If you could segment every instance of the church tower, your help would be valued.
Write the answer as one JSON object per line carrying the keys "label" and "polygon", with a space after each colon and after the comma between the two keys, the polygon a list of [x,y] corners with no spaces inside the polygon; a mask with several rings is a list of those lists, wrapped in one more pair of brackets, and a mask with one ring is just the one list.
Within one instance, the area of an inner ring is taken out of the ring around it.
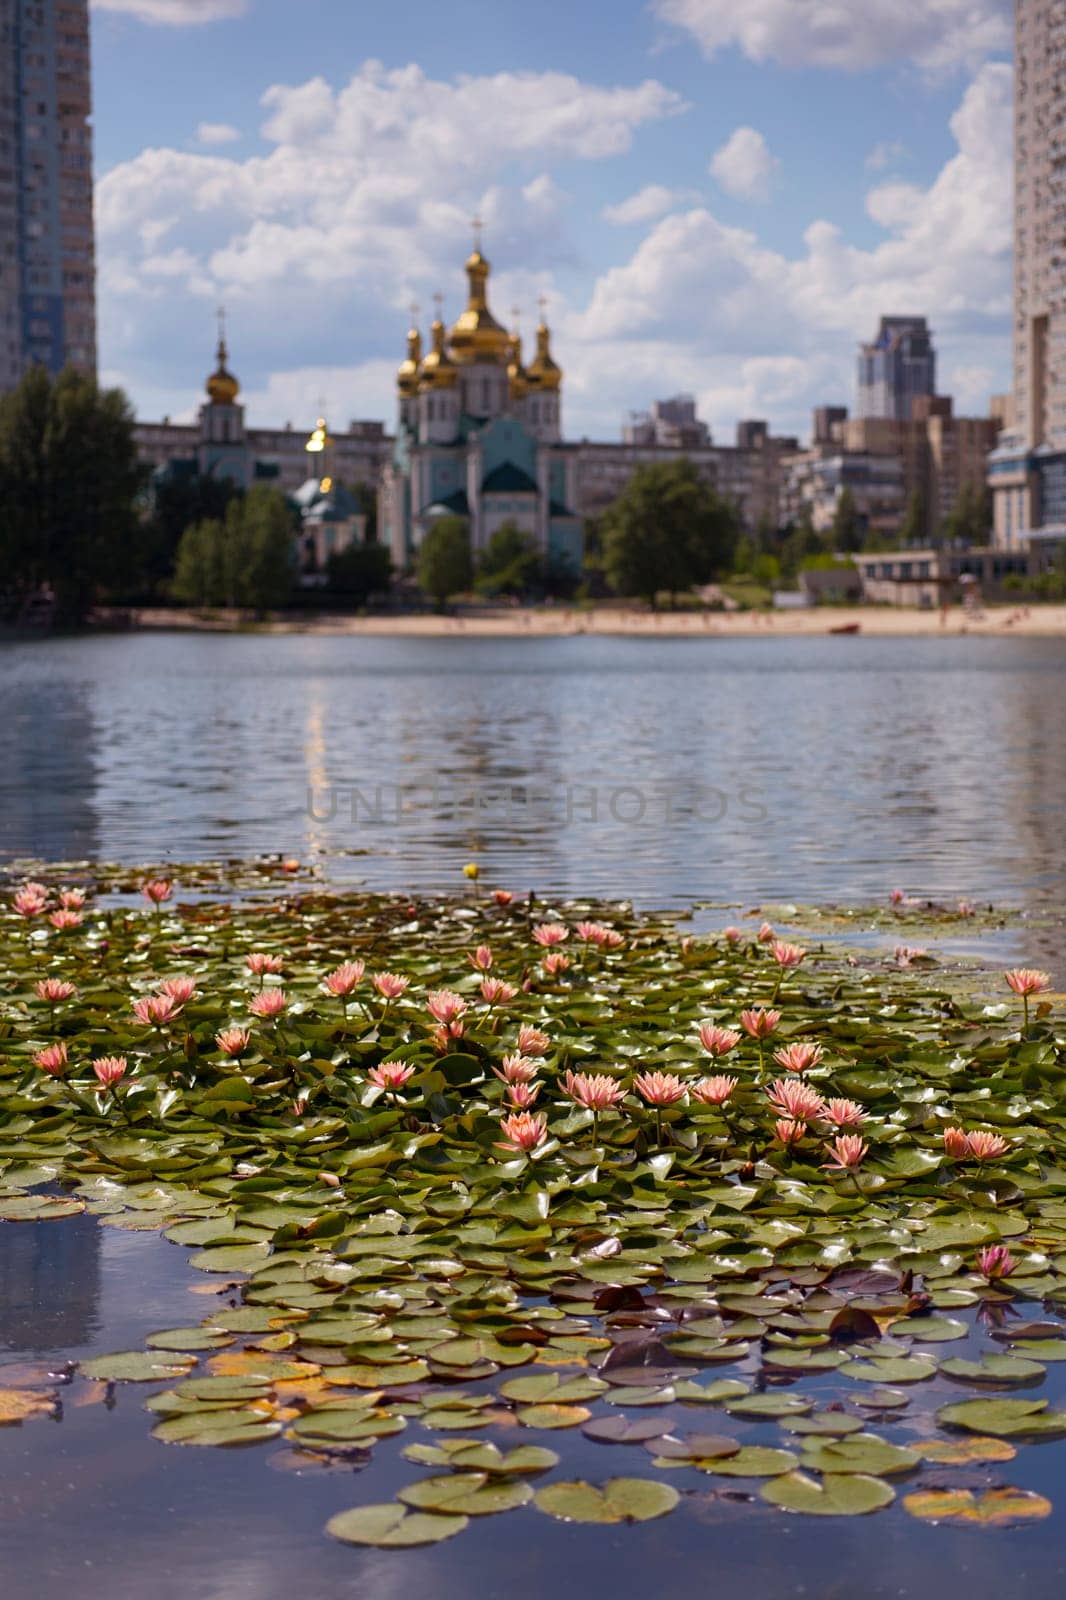
{"label": "church tower", "polygon": [[227,367],[228,353],[225,336],[224,315],[220,310],[216,368],[206,381],[207,401],[200,407],[200,439],[198,451],[200,475],[229,478],[244,488],[248,480],[248,455],[243,406],[237,402],[241,385]]}

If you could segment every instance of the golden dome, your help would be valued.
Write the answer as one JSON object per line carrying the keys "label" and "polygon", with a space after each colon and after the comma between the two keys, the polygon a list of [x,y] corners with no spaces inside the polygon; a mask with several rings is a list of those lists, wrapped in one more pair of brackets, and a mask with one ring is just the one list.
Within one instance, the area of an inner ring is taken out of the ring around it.
{"label": "golden dome", "polygon": [[407,333],[407,353],[397,372],[397,385],[400,396],[405,398],[413,395],[417,392],[418,374],[422,347],[420,330],[413,325]]}
{"label": "golden dome", "polygon": [[464,365],[477,361],[506,362],[509,354],[509,337],[505,329],[494,318],[487,305],[487,282],[491,268],[479,249],[475,249],[465,264],[469,282],[469,303],[450,331],[449,340],[453,361]]}
{"label": "golden dome", "polygon": [[508,365],[509,393],[512,401],[519,401],[527,395],[529,388],[528,373],[522,364],[521,353],[521,335],[516,331],[511,336],[509,342],[509,361]]}
{"label": "golden dome", "polygon": [[206,390],[212,404],[225,405],[234,403],[240,391],[239,381],[226,367],[228,353],[224,337],[220,337],[217,352],[218,368],[209,377],[206,384]]}
{"label": "golden dome", "polygon": [[432,325],[432,345],[422,362],[419,371],[419,387],[423,390],[431,388],[443,388],[453,386],[458,379],[458,370],[454,362],[449,356],[445,347],[445,327],[439,315]]}
{"label": "golden dome", "polygon": [[552,357],[550,349],[550,332],[543,320],[537,328],[537,352],[527,371],[530,386],[546,391],[558,391],[561,386],[563,373]]}

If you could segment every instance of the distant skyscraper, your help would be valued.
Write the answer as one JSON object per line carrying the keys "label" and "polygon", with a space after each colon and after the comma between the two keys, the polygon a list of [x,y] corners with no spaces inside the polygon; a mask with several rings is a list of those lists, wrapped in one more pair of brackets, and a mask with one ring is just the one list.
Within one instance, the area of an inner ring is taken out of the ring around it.
{"label": "distant skyscraper", "polygon": [[55,373],[67,363],[89,373],[96,369],[88,0],[0,0],[0,391],[13,387],[27,367],[37,362]]}
{"label": "distant skyscraper", "polygon": [[993,490],[996,543],[1006,548],[1025,541],[1032,532],[1066,529],[1066,250],[1063,219],[1066,214],[1066,0],[1016,0],[1015,18],[1014,237],[1013,399],[1009,428],[990,460],[988,481]]}
{"label": "distant skyscraper", "polygon": [[916,397],[936,394],[936,357],[925,317],[901,316],[882,316],[875,341],[860,346],[858,369],[858,413],[861,418],[888,418],[898,420],[910,420],[913,402]]}

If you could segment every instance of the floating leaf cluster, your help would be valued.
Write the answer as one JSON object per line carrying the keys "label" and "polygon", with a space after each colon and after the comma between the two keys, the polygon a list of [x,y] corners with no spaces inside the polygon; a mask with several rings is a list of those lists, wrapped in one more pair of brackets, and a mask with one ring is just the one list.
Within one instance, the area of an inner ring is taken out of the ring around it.
{"label": "floating leaf cluster", "polygon": [[[385,1439],[424,1472],[386,1505],[357,1505],[328,1524],[338,1540],[387,1547],[427,1544],[459,1534],[472,1518],[526,1509],[565,1521],[620,1524],[657,1518],[716,1481],[733,1506],[753,1497],[789,1513],[867,1515],[896,1501],[917,1518],[994,1527],[1045,1516],[1048,1502],[996,1476],[1023,1444],[1066,1436],[1066,1417],[1037,1392],[1050,1363],[1066,1358],[1066,1101],[1058,1013],[1040,973],[991,998],[908,961],[801,947],[771,927],[698,939],[623,904],[545,904],[473,887],[462,901],[328,893],[289,862],[166,877],[84,872],[19,884],[0,911],[0,1221],[15,1225],[92,1212],[103,1226],[163,1232],[219,1290],[205,1319],[81,1364],[79,1384],[147,1384],[154,1436],[170,1447],[252,1447],[269,1441],[297,1471],[359,1465]],[[53,1377],[0,1367],[0,1425],[55,1413],[60,1394]],[[566,1476],[567,1429],[639,1465],[593,1484]],[[929,1439],[929,1414],[909,1420],[915,1393],[929,1394],[943,1434]]]}

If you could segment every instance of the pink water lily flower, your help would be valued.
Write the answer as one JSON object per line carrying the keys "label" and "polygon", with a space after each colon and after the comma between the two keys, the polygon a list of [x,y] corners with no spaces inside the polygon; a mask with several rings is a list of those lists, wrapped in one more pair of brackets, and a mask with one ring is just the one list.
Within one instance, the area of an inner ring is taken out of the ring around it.
{"label": "pink water lily flower", "polygon": [[383,1090],[395,1093],[404,1087],[417,1070],[412,1066],[398,1061],[396,1062],[382,1062],[370,1068],[367,1074],[369,1081],[375,1086]]}
{"label": "pink water lily flower", "polygon": [[493,962],[493,955],[490,947],[486,945],[479,945],[473,953],[469,953],[467,958],[472,967],[481,972],[487,972],[491,969]]}
{"label": "pink water lily flower", "polygon": [[284,966],[283,957],[262,952],[251,952],[246,959],[246,967],[253,975],[262,977],[267,974],[281,974]]}
{"label": "pink water lily flower", "polygon": [[61,931],[75,928],[81,925],[83,918],[80,912],[67,909],[59,909],[49,913],[48,920],[52,926]]}
{"label": "pink water lily flower", "polygon": [[579,938],[584,942],[593,944],[598,946],[604,943],[607,930],[604,925],[593,921],[581,921],[576,924],[576,931]]}
{"label": "pink water lily flower", "polygon": [[822,1096],[809,1085],[798,1079],[779,1079],[774,1082],[767,1091],[769,1102],[774,1109],[783,1113],[792,1121],[804,1121],[824,1115],[825,1105]]}
{"label": "pink water lily flower", "polygon": [[852,1100],[845,1098],[832,1098],[827,1100],[822,1114],[827,1122],[840,1130],[853,1130],[862,1128],[866,1120],[866,1114],[863,1107]]}
{"label": "pink water lily flower", "polygon": [[773,943],[776,938],[775,930],[769,922],[763,921],[758,930],[757,937],[758,942],[763,943]]}
{"label": "pink water lily flower", "polygon": [[173,884],[171,880],[160,878],[146,880],[141,887],[141,895],[157,906],[171,899],[173,889]]}
{"label": "pink water lily flower", "polygon": [[179,976],[163,980],[158,986],[160,993],[169,996],[178,1006],[182,1006],[192,999],[196,993],[196,980],[188,976]]}
{"label": "pink water lily flower", "polygon": [[901,888],[897,887],[892,890],[890,896],[891,903],[894,905],[899,905],[905,902],[906,898],[905,891]]}
{"label": "pink water lily flower", "polygon": [[35,987],[36,993],[40,999],[54,1005],[71,998],[77,993],[76,986],[71,982],[56,978],[49,978],[36,982]]}
{"label": "pink water lily flower", "polygon": [[751,1037],[758,1040],[764,1040],[772,1035],[780,1023],[782,1013],[771,1008],[759,1007],[742,1010],[740,1019],[743,1030]]}
{"label": "pink water lily flower", "polygon": [[804,960],[806,951],[800,947],[784,941],[775,940],[771,946],[771,954],[774,960],[781,968],[786,970],[798,967]]}
{"label": "pink water lily flower", "polygon": [[566,941],[569,936],[569,931],[565,925],[560,923],[545,923],[534,926],[531,933],[532,939],[543,947],[549,947],[556,946]]}
{"label": "pink water lily flower", "polygon": [[774,1052],[774,1061],[785,1070],[797,1073],[809,1071],[820,1063],[823,1057],[823,1051],[820,1045],[803,1041],[797,1041],[787,1046],[783,1046]]}
{"label": "pink water lily flower", "polygon": [[1003,975],[1009,987],[1020,996],[1029,996],[1043,992],[1051,987],[1051,979],[1048,973],[1034,969],[1020,968],[1007,971]]}
{"label": "pink water lily flower", "polygon": [[696,1099],[705,1104],[717,1106],[726,1104],[737,1087],[738,1079],[734,1076],[718,1075],[701,1079],[692,1085],[691,1092]]}
{"label": "pink water lily flower", "polygon": [[328,992],[341,999],[347,999],[362,980],[366,965],[360,960],[343,963],[326,976],[323,983]]}
{"label": "pink water lily flower", "polygon": [[527,1083],[532,1081],[539,1069],[539,1062],[517,1053],[504,1055],[502,1069],[493,1068],[494,1074],[506,1084]]}
{"label": "pink water lily flower", "polygon": [[386,971],[382,971],[373,975],[371,981],[376,991],[388,1002],[402,997],[409,984],[409,978]]}
{"label": "pink water lily flower", "polygon": [[167,994],[157,994],[137,999],[133,1002],[132,1009],[139,1020],[146,1025],[161,1028],[176,1018],[182,1008]]}
{"label": "pink water lily flower", "polygon": [[511,904],[514,898],[513,892],[503,889],[497,889],[493,891],[492,897],[495,903],[501,907],[505,907]]}
{"label": "pink water lily flower", "polygon": [[551,1040],[548,1034],[531,1025],[524,1024],[519,1028],[517,1044],[519,1053],[528,1056],[544,1056],[551,1047]]}
{"label": "pink water lily flower", "polygon": [[970,1148],[968,1136],[963,1129],[955,1126],[949,1126],[943,1130],[942,1139],[946,1155],[954,1159],[964,1160],[970,1156]]}
{"label": "pink water lily flower", "polygon": [[993,1160],[1007,1153],[1010,1148],[1009,1141],[1001,1136],[984,1130],[978,1130],[968,1133],[967,1138],[971,1157],[979,1162]]}
{"label": "pink water lily flower", "polygon": [[56,1078],[61,1077],[67,1069],[68,1061],[66,1043],[61,1041],[36,1052],[33,1056],[33,1061],[42,1071]]}
{"label": "pink water lily flower", "polygon": [[547,1134],[547,1121],[544,1115],[521,1111],[504,1117],[501,1122],[501,1131],[505,1136],[499,1147],[522,1153],[532,1152],[545,1142]]}
{"label": "pink water lily flower", "polygon": [[480,986],[480,992],[483,1000],[490,1005],[506,1004],[515,998],[518,991],[516,986],[503,980],[489,977],[483,980]]}
{"label": "pink water lily flower", "polygon": [[26,885],[15,892],[13,899],[13,907],[18,914],[27,919],[31,918],[40,914],[45,910],[47,903],[47,894],[40,885]]}
{"label": "pink water lily flower", "polygon": [[625,1099],[626,1090],[618,1080],[607,1074],[574,1073],[568,1069],[561,1081],[561,1087],[566,1095],[583,1108],[597,1112],[614,1108]]}
{"label": "pink water lily flower", "polygon": [[560,951],[552,951],[543,958],[543,966],[545,973],[549,976],[554,977],[567,970],[570,966],[570,959],[566,954]]}
{"label": "pink water lily flower", "polygon": [[86,899],[85,890],[78,888],[64,889],[60,892],[60,903],[63,908],[71,910],[78,910],[84,907]]}
{"label": "pink water lily flower", "polygon": [[534,1105],[539,1095],[541,1087],[540,1083],[515,1083],[508,1086],[507,1095],[511,1106],[517,1110],[527,1110]]}
{"label": "pink water lily flower", "polygon": [[107,1056],[93,1061],[93,1071],[101,1087],[110,1090],[125,1077],[127,1066],[127,1061],[125,1056]]}
{"label": "pink water lily flower", "polygon": [[1007,1277],[1016,1270],[1017,1262],[1006,1245],[999,1244],[984,1247],[978,1252],[976,1260],[977,1270],[990,1282]]}
{"label": "pink water lily flower", "polygon": [[741,1036],[739,1032],[719,1026],[711,1022],[703,1022],[698,1029],[698,1036],[701,1044],[705,1051],[715,1058],[725,1055],[739,1043]]}
{"label": "pink water lily flower", "polygon": [[228,1057],[237,1059],[247,1051],[250,1041],[250,1032],[242,1027],[231,1027],[221,1031],[215,1035],[215,1042],[221,1052]]}
{"label": "pink water lily flower", "polygon": [[806,1124],[801,1121],[797,1121],[786,1118],[776,1120],[774,1127],[774,1134],[777,1141],[787,1149],[791,1149],[802,1140],[806,1133]]}
{"label": "pink water lily flower", "polygon": [[739,943],[742,937],[742,933],[740,929],[735,926],[731,925],[723,929],[723,936],[730,945],[734,946]]}
{"label": "pink water lily flower", "polygon": [[427,998],[427,1008],[434,1019],[443,1026],[449,1026],[463,1015],[467,1009],[467,1003],[462,997],[453,991],[444,989],[430,993]]}
{"label": "pink water lily flower", "polygon": [[249,1009],[255,1015],[264,1019],[276,1019],[286,1011],[290,1002],[286,992],[280,987],[272,986],[263,989],[253,997],[249,1003]]}
{"label": "pink water lily flower", "polygon": [[678,1076],[660,1071],[651,1071],[636,1075],[633,1086],[642,1099],[649,1105],[661,1108],[675,1104],[684,1098],[686,1091],[685,1085]]}
{"label": "pink water lily flower", "polygon": [[824,1166],[839,1170],[854,1170],[858,1168],[867,1153],[868,1148],[862,1138],[856,1135],[839,1135],[832,1143],[825,1147],[831,1159]]}

